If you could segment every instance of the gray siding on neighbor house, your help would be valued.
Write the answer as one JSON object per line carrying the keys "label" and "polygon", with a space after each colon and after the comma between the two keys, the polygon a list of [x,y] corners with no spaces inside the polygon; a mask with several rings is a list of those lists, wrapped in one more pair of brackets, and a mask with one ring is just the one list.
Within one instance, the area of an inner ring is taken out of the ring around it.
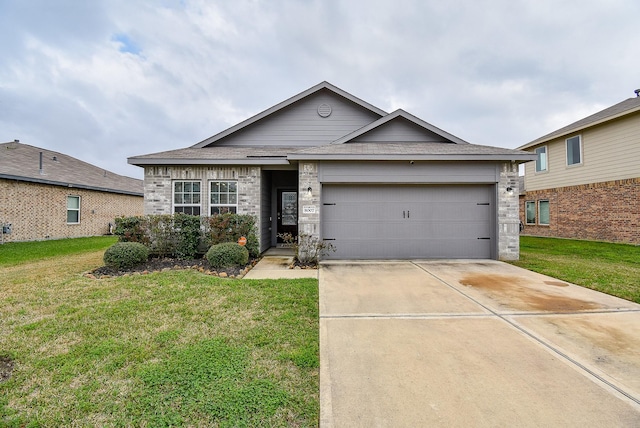
{"label": "gray siding on neighbor house", "polygon": [[416,162],[412,164],[408,161],[390,162],[362,162],[354,163],[337,161],[335,162],[324,162],[319,165],[319,181],[323,183],[498,183],[500,175],[500,165],[492,162]]}
{"label": "gray siding on neighbor house", "polygon": [[398,118],[353,139],[351,142],[388,142],[392,141],[397,142],[449,142],[446,138],[431,131],[423,128],[403,118]]}
{"label": "gray siding on neighbor house", "polygon": [[[261,146],[265,145],[282,146],[311,146],[327,144],[368,124],[378,119],[379,115],[327,90],[322,90],[264,118],[258,123],[250,125],[216,142],[215,146]],[[331,114],[327,117],[319,116],[318,107],[322,104],[328,104],[331,108]]]}

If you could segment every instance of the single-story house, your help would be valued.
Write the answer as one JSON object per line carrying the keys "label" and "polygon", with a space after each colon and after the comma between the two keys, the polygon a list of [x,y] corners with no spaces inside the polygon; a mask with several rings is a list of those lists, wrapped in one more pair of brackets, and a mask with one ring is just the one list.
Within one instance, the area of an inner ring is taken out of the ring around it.
{"label": "single-story house", "polygon": [[128,163],[144,168],[145,214],[181,212],[199,215],[233,212],[254,215],[257,220],[261,252],[279,243],[279,234],[288,232],[311,239],[331,243],[337,249],[326,258],[351,259],[466,258],[514,260],[519,256],[518,165],[535,157],[530,153],[504,148],[473,145],[402,110],[388,113],[326,82],[322,82],[240,123],[190,147],[128,158]]}
{"label": "single-story house", "polygon": [[595,240],[640,244],[640,89],[636,96],[572,123],[524,145],[518,148],[536,154],[536,160],[525,164],[524,192],[521,198],[521,213],[524,226],[523,233],[528,235]]}
{"label": "single-story house", "polygon": [[67,155],[21,143],[17,141],[0,144],[0,242],[71,238],[108,234],[117,216],[143,215],[143,181],[115,174]]}

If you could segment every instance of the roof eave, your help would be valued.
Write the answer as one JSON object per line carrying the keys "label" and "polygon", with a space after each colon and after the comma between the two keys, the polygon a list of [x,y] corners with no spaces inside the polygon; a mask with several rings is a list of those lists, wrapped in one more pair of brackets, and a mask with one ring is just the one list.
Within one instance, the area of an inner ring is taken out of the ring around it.
{"label": "roof eave", "polygon": [[515,150],[525,150],[548,142],[560,138],[562,138],[568,135],[583,131],[584,130],[610,121],[640,111],[640,106],[601,119],[584,125],[568,129],[559,134],[556,134],[557,130],[517,148]]}
{"label": "roof eave", "polygon": [[520,163],[536,160],[537,156],[532,154],[429,154],[422,154],[414,155],[406,154],[400,155],[378,154],[351,154],[347,155],[325,154],[290,154],[287,159],[294,160],[313,160],[322,161],[326,160],[341,161],[434,161],[514,161]]}
{"label": "roof eave", "polygon": [[290,163],[285,157],[273,158],[259,158],[227,159],[186,159],[164,158],[129,158],[127,163],[137,166],[160,165],[287,165]]}
{"label": "roof eave", "polygon": [[73,188],[119,194],[144,197],[144,192],[137,192],[119,189],[106,188],[102,187],[73,183],[27,177],[5,174],[0,174],[0,179],[29,182],[39,184],[50,185],[69,188]]}

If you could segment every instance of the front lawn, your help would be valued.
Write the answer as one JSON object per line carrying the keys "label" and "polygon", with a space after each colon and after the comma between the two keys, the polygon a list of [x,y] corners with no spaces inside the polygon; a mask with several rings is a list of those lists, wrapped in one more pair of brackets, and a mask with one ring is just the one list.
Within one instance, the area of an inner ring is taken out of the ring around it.
{"label": "front lawn", "polygon": [[521,236],[520,241],[520,260],[512,264],[569,282],[629,300],[640,303],[640,246],[589,241]]}
{"label": "front lawn", "polygon": [[256,281],[222,279],[205,275],[191,269],[97,280],[84,277],[82,273],[101,265],[103,249],[0,266],[0,368],[7,376],[0,375],[0,426],[14,427],[35,426],[317,426],[319,411],[318,300],[316,279]]}

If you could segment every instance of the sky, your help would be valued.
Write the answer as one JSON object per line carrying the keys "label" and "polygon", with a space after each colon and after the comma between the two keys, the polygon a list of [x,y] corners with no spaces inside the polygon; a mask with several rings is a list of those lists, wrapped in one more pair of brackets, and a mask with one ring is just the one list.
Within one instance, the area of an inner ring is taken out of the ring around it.
{"label": "sky", "polygon": [[325,80],[388,113],[400,108],[470,143],[515,148],[588,115],[634,96],[634,90],[640,88],[640,1],[631,0],[324,0],[0,0],[0,143],[13,140],[69,155],[116,173],[142,179],[143,169],[127,164],[127,157],[189,147]]}

